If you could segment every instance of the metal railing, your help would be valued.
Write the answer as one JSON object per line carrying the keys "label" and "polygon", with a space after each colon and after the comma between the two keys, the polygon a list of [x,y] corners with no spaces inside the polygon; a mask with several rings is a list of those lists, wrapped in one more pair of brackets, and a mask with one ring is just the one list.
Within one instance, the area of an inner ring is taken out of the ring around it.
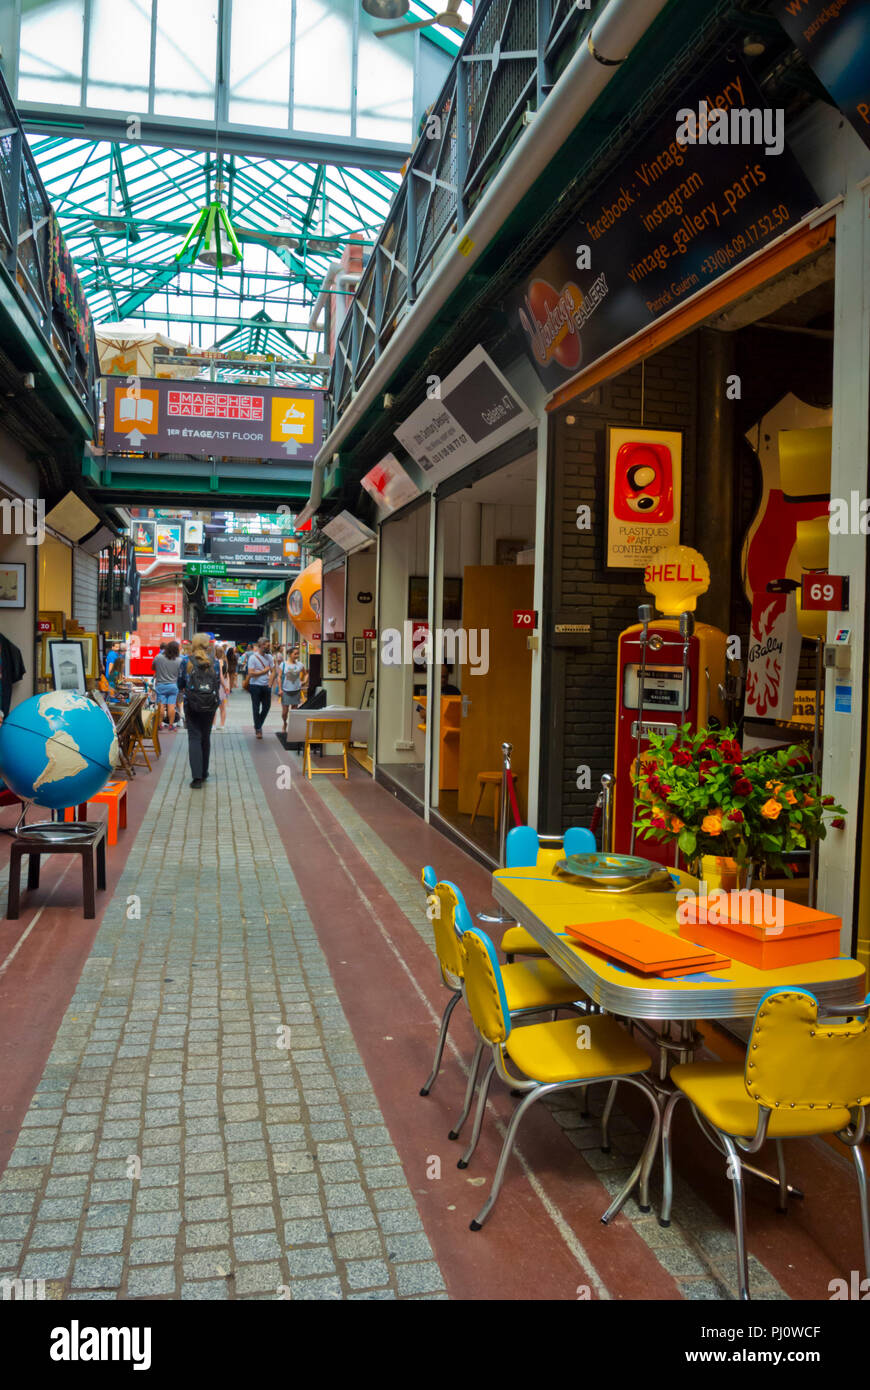
{"label": "metal railing", "polygon": [[[85,351],[75,329],[68,323],[55,302],[51,280],[52,252],[52,208],[6,82],[0,73],[0,259],[37,328],[83,408],[96,426],[98,410],[96,377],[97,355],[93,325],[88,326],[89,351]],[[72,294],[80,287],[76,271],[67,263],[65,275],[72,278]]]}
{"label": "metal railing", "polygon": [[588,10],[570,0],[481,0],[449,77],[432,108],[376,244],[339,330],[327,398],[327,434],[347,406],[454,241],[487,185],[546,98],[603,3],[595,0]]}

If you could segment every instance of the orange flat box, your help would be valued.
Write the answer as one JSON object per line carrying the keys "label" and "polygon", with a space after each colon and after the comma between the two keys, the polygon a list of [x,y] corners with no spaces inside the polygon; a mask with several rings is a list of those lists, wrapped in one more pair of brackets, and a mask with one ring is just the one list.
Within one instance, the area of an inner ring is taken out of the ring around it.
{"label": "orange flat box", "polygon": [[[681,903],[678,911],[679,933],[681,937],[727,953],[734,959],[762,970],[773,970],[795,965],[836,958],[840,953],[841,918],[782,899],[776,899],[774,904],[759,904],[758,894],[744,893],[727,894],[727,906],[722,897],[691,899]],[[780,920],[774,924],[765,923],[763,913],[770,919],[776,911]],[[714,916],[714,921],[704,921],[705,916]]]}
{"label": "orange flat box", "polygon": [[694,969],[705,969],[716,961],[716,955],[702,946],[689,950],[678,944],[674,936],[631,919],[618,919],[613,921],[566,926],[566,931],[583,944],[644,974],[658,974],[661,970],[682,968],[688,974]]}

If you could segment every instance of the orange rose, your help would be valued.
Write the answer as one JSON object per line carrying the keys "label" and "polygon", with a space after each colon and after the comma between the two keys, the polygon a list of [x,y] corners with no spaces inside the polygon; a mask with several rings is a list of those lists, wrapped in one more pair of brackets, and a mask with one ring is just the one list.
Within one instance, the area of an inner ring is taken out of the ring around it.
{"label": "orange rose", "polygon": [[677,833],[682,830],[684,823],[676,817],[671,817],[671,828],[672,832]]}
{"label": "orange rose", "polygon": [[814,804],[813,797],[805,794],[803,798],[803,806],[811,806]]}
{"label": "orange rose", "polygon": [[788,804],[793,806],[797,804],[797,798],[792,790],[787,790],[784,795],[786,800]]}
{"label": "orange rose", "polygon": [[768,781],[765,785],[766,789],[771,790],[775,795],[780,789],[783,783],[779,782]]}
{"label": "orange rose", "polygon": [[717,836],[722,833],[722,818],[721,811],[718,810],[704,817],[701,828],[703,833],[713,836]]}
{"label": "orange rose", "polygon": [[761,815],[768,819],[773,820],[778,819],[783,808],[779,802],[771,797],[761,808]]}

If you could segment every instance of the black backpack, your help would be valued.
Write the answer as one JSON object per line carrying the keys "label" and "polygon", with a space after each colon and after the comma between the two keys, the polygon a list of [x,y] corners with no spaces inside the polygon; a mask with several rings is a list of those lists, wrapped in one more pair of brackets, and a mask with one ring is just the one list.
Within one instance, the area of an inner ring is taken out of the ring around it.
{"label": "black backpack", "polygon": [[185,674],[185,704],[191,713],[205,715],[213,715],[219,707],[219,679],[212,662],[205,665],[190,659]]}

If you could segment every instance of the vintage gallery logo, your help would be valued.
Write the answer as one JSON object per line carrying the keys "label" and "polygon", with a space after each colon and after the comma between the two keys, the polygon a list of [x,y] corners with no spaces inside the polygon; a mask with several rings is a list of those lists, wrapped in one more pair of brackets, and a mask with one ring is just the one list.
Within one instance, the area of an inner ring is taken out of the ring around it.
{"label": "vintage gallery logo", "polygon": [[535,359],[543,368],[555,362],[565,369],[573,372],[579,369],[583,357],[580,330],[606,296],[609,289],[603,272],[595,280],[586,295],[572,282],[566,282],[559,292],[548,280],[536,279],[531,282],[525,297],[525,307],[519,309],[519,319],[528,339]]}

